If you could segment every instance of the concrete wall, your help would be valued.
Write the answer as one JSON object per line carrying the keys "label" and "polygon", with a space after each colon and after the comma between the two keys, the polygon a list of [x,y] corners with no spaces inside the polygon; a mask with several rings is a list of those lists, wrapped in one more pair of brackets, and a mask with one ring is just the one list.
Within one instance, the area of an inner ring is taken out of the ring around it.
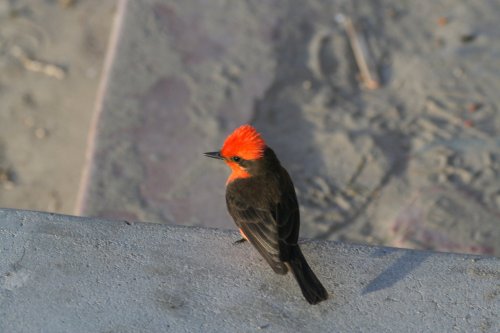
{"label": "concrete wall", "polygon": [[0,209],[0,332],[250,332],[256,331],[283,332],[299,331],[306,332],[500,332],[500,262],[498,258],[406,250],[329,242],[304,242],[303,250],[311,265],[332,295],[331,299],[313,307],[305,301],[292,277],[275,275],[249,244],[232,245],[239,238],[237,233],[221,230],[81,218],[35,212]]}

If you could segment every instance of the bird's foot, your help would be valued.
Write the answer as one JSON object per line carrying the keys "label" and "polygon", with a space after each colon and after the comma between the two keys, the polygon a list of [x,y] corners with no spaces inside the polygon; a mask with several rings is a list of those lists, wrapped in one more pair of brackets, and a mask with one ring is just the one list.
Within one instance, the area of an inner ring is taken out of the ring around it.
{"label": "bird's foot", "polygon": [[243,243],[247,241],[245,238],[242,238],[238,240],[233,243],[233,245],[237,245]]}

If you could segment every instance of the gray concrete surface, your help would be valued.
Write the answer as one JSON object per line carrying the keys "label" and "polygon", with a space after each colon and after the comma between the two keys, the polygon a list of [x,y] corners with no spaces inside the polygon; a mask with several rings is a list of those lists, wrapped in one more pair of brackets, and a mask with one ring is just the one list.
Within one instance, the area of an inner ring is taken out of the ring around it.
{"label": "gray concrete surface", "polygon": [[303,243],[303,249],[312,266],[332,295],[331,300],[313,307],[304,301],[292,276],[277,276],[248,244],[232,245],[239,235],[231,231],[120,221],[109,221],[26,211],[0,209],[0,332],[258,332],[498,332],[500,328],[500,260],[492,257],[452,254],[355,245],[328,241]]}

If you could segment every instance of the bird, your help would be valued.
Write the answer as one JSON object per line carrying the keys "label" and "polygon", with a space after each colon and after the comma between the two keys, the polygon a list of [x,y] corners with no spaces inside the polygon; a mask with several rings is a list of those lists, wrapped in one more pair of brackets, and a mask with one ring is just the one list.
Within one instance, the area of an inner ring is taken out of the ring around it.
{"label": "bird", "polygon": [[328,293],[308,264],[298,244],[300,221],[299,207],[294,185],[287,171],[281,164],[273,150],[266,143],[260,134],[253,126],[246,124],[237,128],[227,137],[219,151],[205,153],[205,156],[224,161],[232,171],[226,182],[226,202],[228,210],[243,238],[239,242],[249,241],[258,251],[271,267],[276,274],[285,275],[290,270],[298,283],[304,297],[310,304],[315,304],[328,299]]}

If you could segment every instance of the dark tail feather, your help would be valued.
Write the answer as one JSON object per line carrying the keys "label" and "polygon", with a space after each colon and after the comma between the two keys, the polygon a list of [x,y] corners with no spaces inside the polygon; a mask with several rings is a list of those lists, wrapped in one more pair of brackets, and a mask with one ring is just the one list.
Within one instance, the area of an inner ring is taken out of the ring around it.
{"label": "dark tail feather", "polygon": [[300,246],[294,246],[288,263],[292,271],[294,276],[297,281],[306,300],[311,304],[316,304],[328,298],[328,293],[316,276],[308,264],[299,247]]}

